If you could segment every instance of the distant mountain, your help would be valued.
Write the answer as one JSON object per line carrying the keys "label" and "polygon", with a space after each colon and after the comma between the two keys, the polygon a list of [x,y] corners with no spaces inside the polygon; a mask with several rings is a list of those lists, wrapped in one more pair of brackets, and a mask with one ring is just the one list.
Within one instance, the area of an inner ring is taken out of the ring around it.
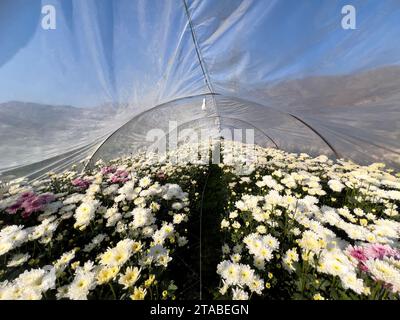
{"label": "distant mountain", "polygon": [[400,66],[391,66],[348,75],[328,76],[318,76],[299,79],[288,80],[257,89],[252,94],[256,96],[258,100],[262,100],[267,104],[272,104],[277,107],[282,106],[285,110],[296,109],[303,109],[320,110],[325,111],[325,108],[337,107],[361,106],[388,102],[399,101],[400,97]]}
{"label": "distant mountain", "polygon": [[400,66],[391,66],[347,75],[327,76],[319,76],[288,80],[279,83],[271,84],[263,88],[258,88],[248,94],[252,99],[276,110],[292,114],[303,120],[333,145],[340,156],[353,159],[361,163],[369,163],[373,161],[382,161],[395,168],[400,169]]}
{"label": "distant mountain", "polygon": [[101,136],[111,128],[116,116],[116,110],[109,105],[105,105],[98,108],[87,109],[68,106],[57,106],[15,101],[0,103],[0,169],[12,166],[30,163],[48,158],[75,147],[89,143]]}

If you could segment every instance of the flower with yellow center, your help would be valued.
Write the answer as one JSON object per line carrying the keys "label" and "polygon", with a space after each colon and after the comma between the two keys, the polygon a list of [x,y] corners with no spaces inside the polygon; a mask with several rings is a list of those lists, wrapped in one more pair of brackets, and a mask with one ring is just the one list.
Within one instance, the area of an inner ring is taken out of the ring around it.
{"label": "flower with yellow center", "polygon": [[106,252],[101,255],[100,260],[100,264],[105,265],[110,265],[113,257],[113,253],[112,249],[108,249]]}
{"label": "flower with yellow center", "polygon": [[268,220],[269,220],[270,216],[270,213],[268,212],[264,212],[262,215],[262,216],[265,221]]}
{"label": "flower with yellow center", "polygon": [[253,241],[252,244],[256,250],[257,249],[262,245],[258,242],[260,241]]}
{"label": "flower with yellow center", "polygon": [[119,268],[116,266],[112,266],[114,267],[105,267],[100,270],[97,275],[97,281],[99,285],[107,283],[111,280],[115,278],[119,271]]}
{"label": "flower with yellow center", "polygon": [[342,264],[336,261],[335,261],[333,262],[332,262],[331,266],[332,272],[333,274],[338,275],[342,273],[343,272],[343,268]]}
{"label": "flower with yellow center", "polygon": [[22,293],[22,289],[17,287],[17,288],[14,287],[11,291],[11,298],[12,300],[16,300],[20,298]]}
{"label": "flower with yellow center", "polygon": [[376,241],[376,236],[373,234],[369,234],[366,238],[367,241],[373,243]]}
{"label": "flower with yellow center", "polygon": [[133,294],[129,297],[133,300],[144,300],[145,297],[147,293],[147,290],[140,287],[139,288],[135,287],[134,290]]}
{"label": "flower with yellow center", "polygon": [[293,261],[298,261],[299,258],[297,252],[296,253],[295,249],[293,250],[288,250],[287,255],[288,258]]}
{"label": "flower with yellow center", "polygon": [[318,241],[321,247],[321,248],[325,248],[327,245],[326,241],[323,239],[319,239]]}
{"label": "flower with yellow center", "polygon": [[83,203],[80,207],[80,212],[85,215],[89,213],[91,211],[91,207],[87,204]]}
{"label": "flower with yellow center", "polygon": [[265,259],[270,258],[272,253],[270,249],[268,248],[263,248],[259,251],[260,257],[261,257]]}
{"label": "flower with yellow center", "polygon": [[155,275],[153,274],[149,275],[149,278],[145,281],[145,285],[146,287],[150,287],[153,283],[155,279]]}
{"label": "flower with yellow center", "polygon": [[247,282],[250,276],[250,274],[249,270],[245,269],[244,269],[240,271],[240,275],[242,279],[243,282]]}
{"label": "flower with yellow center", "polygon": [[166,226],[165,229],[164,229],[167,234],[171,233],[173,230],[170,226]]}
{"label": "flower with yellow center", "polygon": [[133,242],[132,246],[131,250],[132,248],[132,253],[137,253],[142,247],[142,243],[140,241],[137,241]]}
{"label": "flower with yellow center", "polygon": [[140,269],[136,267],[132,268],[133,267],[128,267],[123,275],[122,274],[119,280],[119,283],[124,286],[124,289],[126,289],[133,286],[137,281],[140,277],[140,275],[141,269]]}
{"label": "flower with yellow center", "polygon": [[168,264],[168,262],[172,259],[167,255],[163,255],[159,256],[157,261],[158,261],[159,264],[166,267]]}
{"label": "flower with yellow center", "polygon": [[369,287],[364,287],[363,290],[363,294],[366,295],[370,295],[371,293],[371,291]]}
{"label": "flower with yellow center", "polygon": [[87,279],[83,278],[81,278],[77,281],[76,285],[77,287],[82,289],[87,287],[88,286],[88,282]]}
{"label": "flower with yellow center", "polygon": [[236,270],[235,266],[231,265],[228,269],[227,271],[230,276],[234,276],[235,275],[237,270]]}
{"label": "flower with yellow center", "polygon": [[115,265],[121,265],[127,261],[129,257],[129,255],[127,251],[123,250],[115,250],[115,251],[112,257],[112,264]]}
{"label": "flower with yellow center", "polygon": [[313,296],[313,300],[325,300],[325,298],[320,294],[318,293]]}

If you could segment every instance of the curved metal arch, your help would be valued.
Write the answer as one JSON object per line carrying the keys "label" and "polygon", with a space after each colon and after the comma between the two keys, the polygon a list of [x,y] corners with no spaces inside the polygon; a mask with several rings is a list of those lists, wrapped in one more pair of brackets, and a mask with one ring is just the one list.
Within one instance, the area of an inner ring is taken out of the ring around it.
{"label": "curved metal arch", "polygon": [[245,103],[250,103],[253,105],[265,108],[269,108],[278,113],[291,117],[300,122],[305,126],[311,130],[324,141],[324,142],[331,150],[334,154],[336,158],[341,158],[340,154],[332,145],[319,131],[314,128],[304,120],[293,114],[285,111],[279,110],[270,106],[269,106],[255,102],[250,101],[246,100],[236,97],[231,97],[234,99],[239,100]]}
{"label": "curved metal arch", "polygon": [[336,158],[341,158],[340,154],[337,151],[325,137],[309,124],[303,120],[296,116],[290,113],[286,113],[286,114],[302,123],[316,134],[325,142],[335,155]]}
{"label": "curved metal arch", "polygon": [[[217,93],[202,93],[204,94],[194,95],[174,99],[157,105],[134,116],[125,123],[110,134],[96,149],[90,157],[89,161],[84,165],[83,172],[87,169],[92,159],[99,149],[113,136],[121,129],[127,125],[132,121],[137,118],[153,111],[164,107],[169,104],[185,99],[188,99],[205,96],[222,96],[221,94]],[[332,145],[319,131],[314,128],[304,120],[297,116],[291,113],[279,110],[273,107],[247,100],[242,99],[238,97],[232,96],[223,96],[229,98],[240,101],[244,103],[250,103],[255,106],[272,109],[274,111],[279,113],[293,118],[298,121],[311,130],[328,146],[337,159],[341,157],[339,153]],[[241,119],[226,117],[222,117],[219,115],[213,117],[220,118],[229,118],[233,120],[241,121],[250,125],[255,128],[261,132],[270,140],[271,140],[278,149],[279,147],[272,138],[267,135],[264,131],[258,128],[252,124]],[[193,121],[198,120],[203,118],[192,120]]]}
{"label": "curved metal arch", "polygon": [[265,131],[250,123],[246,121],[240,119],[229,117],[211,116],[207,116],[209,117],[202,117],[190,120],[177,126],[177,127],[167,132],[162,138],[158,139],[155,143],[159,142],[164,138],[169,136],[172,132],[177,131],[182,127],[182,126],[187,125],[193,122],[198,121],[210,119],[214,119],[218,118],[225,119],[233,120],[244,123],[261,132],[267,139],[271,141],[275,148],[279,149],[279,147],[272,137],[269,136]]}

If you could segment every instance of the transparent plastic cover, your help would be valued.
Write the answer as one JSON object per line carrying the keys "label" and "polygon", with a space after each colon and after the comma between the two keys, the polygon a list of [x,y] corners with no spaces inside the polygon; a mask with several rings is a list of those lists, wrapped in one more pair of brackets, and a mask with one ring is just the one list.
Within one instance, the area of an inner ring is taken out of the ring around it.
{"label": "transparent plastic cover", "polygon": [[149,146],[148,132],[156,128],[171,134],[170,122],[175,122],[179,131],[188,128],[218,133],[224,130],[253,129],[255,144],[293,151],[347,158],[363,163],[379,161],[396,168],[400,167],[400,4],[399,0],[305,1],[232,0],[228,1],[197,0],[1,0],[0,5],[0,172],[4,175],[37,177],[51,170],[57,171],[84,160],[110,159],[122,154],[133,153]]}

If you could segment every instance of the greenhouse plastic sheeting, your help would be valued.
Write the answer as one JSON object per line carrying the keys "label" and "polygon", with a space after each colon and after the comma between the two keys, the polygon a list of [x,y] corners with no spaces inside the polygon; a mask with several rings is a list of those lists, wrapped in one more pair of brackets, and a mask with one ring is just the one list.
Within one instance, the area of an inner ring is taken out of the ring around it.
{"label": "greenhouse plastic sheeting", "polygon": [[[170,121],[176,121],[178,131],[185,128],[205,129],[217,136],[224,129],[254,129],[255,143],[285,150],[352,159],[362,163],[380,161],[399,168],[400,138],[400,2],[396,0],[378,1],[374,0],[346,1],[236,0],[224,1],[202,0],[30,0],[1,0],[0,8],[0,171],[5,175],[37,177],[49,171],[57,171],[84,160],[110,159],[118,155],[133,153],[148,147],[147,132],[156,128],[169,132]],[[344,29],[342,8],[349,3],[355,8],[356,29]],[[43,21],[49,16],[49,6],[54,9],[54,25],[49,29]]]}

